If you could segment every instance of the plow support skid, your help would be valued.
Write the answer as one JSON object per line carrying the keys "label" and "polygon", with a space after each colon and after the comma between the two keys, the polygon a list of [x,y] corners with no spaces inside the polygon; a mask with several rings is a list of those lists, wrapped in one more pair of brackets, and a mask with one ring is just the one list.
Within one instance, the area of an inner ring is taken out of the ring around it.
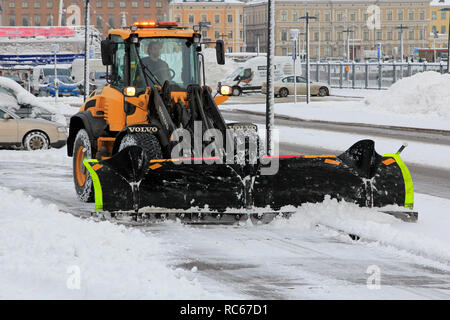
{"label": "plow support skid", "polygon": [[278,172],[273,175],[262,175],[264,165],[260,163],[255,166],[248,165],[208,164],[184,164],[177,160],[156,160],[148,161],[142,148],[134,146],[126,148],[108,160],[85,160],[85,164],[93,177],[96,194],[96,207],[98,211],[126,211],[149,207],[186,210],[192,208],[206,209],[220,212],[228,210],[241,209],[250,210],[260,208],[278,210],[284,206],[298,206],[308,202],[313,203],[322,202],[326,196],[368,207],[382,207],[388,205],[398,205],[412,209],[412,182],[407,168],[396,154],[381,156],[376,153],[371,140],[364,140],[357,143],[340,156],[327,155],[323,156],[297,156],[271,157],[269,161],[278,161]]}

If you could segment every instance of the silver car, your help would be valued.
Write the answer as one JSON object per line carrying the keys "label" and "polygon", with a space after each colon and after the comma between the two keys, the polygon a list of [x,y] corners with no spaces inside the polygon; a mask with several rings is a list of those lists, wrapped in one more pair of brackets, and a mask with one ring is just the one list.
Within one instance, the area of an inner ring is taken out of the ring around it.
{"label": "silver car", "polygon": [[60,148],[66,145],[67,137],[67,128],[59,123],[49,121],[42,119],[22,119],[16,114],[0,106],[0,146],[7,147],[23,148],[27,150],[36,150],[47,149],[51,147]]}

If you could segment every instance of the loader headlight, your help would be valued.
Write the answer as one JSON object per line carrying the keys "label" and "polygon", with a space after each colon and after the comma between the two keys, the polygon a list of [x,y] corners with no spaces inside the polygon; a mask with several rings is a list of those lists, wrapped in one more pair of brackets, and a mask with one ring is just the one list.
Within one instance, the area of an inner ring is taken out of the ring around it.
{"label": "loader headlight", "polygon": [[229,86],[228,86],[224,85],[226,86],[221,86],[220,89],[220,93],[223,95],[230,95],[232,91],[231,87]]}
{"label": "loader headlight", "polygon": [[128,97],[134,97],[136,94],[136,88],[134,87],[126,87],[124,90],[124,94]]}

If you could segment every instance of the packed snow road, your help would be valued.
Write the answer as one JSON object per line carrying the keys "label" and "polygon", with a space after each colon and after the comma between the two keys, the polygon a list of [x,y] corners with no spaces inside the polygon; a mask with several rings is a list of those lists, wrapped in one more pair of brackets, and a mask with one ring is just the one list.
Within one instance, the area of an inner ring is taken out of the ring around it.
{"label": "packed snow road", "polygon": [[[173,222],[132,228],[142,230],[149,240],[149,252],[155,249],[155,238],[158,242],[157,247],[166,250],[162,259],[169,269],[182,274],[184,279],[195,284],[194,289],[185,288],[186,292],[166,292],[165,298],[180,297],[205,299],[209,297],[232,298],[281,299],[311,298],[390,299],[402,298],[450,299],[450,243],[447,230],[450,223],[448,208],[450,201],[418,194],[416,198],[416,208],[421,215],[417,224],[404,223],[369,209],[361,209],[349,204],[340,204],[332,200],[327,200],[322,204],[302,206],[290,220],[277,220],[268,225],[212,226],[186,226]],[[55,205],[62,211],[87,218],[94,205],[79,202],[73,189],[71,159],[67,157],[64,149],[35,152],[10,151],[0,150],[0,186],[12,190],[23,190],[24,194],[39,199],[44,205]],[[124,296],[118,295],[117,288],[109,290],[109,282],[101,272],[93,277],[89,268],[95,269],[95,258],[85,259],[84,266],[90,276],[83,279],[82,293],[60,290],[49,294],[45,285],[37,288],[30,295],[27,285],[19,291],[22,295],[7,295],[14,291],[14,283],[4,288],[13,288],[7,292],[1,292],[1,296],[28,297],[54,297],[87,298],[99,297],[98,287],[104,289],[100,297],[119,297],[138,298],[145,297],[145,286],[137,288],[131,286]],[[79,244],[75,251],[78,260],[90,250],[104,250]],[[294,154],[298,146],[282,143],[280,149]],[[141,266],[136,270],[130,270],[131,275],[127,275],[128,281],[136,281],[140,276],[132,277],[134,271],[142,273]],[[361,241],[352,241],[347,233],[362,235]],[[20,272],[7,269],[4,275],[21,276]],[[38,265],[44,264],[42,256],[36,256],[33,261]],[[427,175],[427,169],[423,173],[430,183],[435,177]],[[9,252],[5,248],[2,255],[7,262]],[[42,269],[34,275],[42,281]],[[90,235],[82,233],[82,237],[89,243]],[[106,254],[101,263],[106,263],[110,257]],[[98,232],[102,233],[103,225],[99,224]],[[125,263],[119,257],[115,264]],[[60,264],[65,258],[55,257]],[[159,298],[156,287],[156,293],[150,298]],[[196,292],[199,285],[202,289],[201,294]],[[21,221],[14,221],[14,226],[20,225]],[[136,265],[148,262],[137,260]],[[39,230],[46,229],[36,223]],[[15,252],[13,258],[21,255]],[[16,216],[21,219],[22,212]],[[138,248],[146,245],[139,243]],[[124,289],[128,283],[122,283]]]}

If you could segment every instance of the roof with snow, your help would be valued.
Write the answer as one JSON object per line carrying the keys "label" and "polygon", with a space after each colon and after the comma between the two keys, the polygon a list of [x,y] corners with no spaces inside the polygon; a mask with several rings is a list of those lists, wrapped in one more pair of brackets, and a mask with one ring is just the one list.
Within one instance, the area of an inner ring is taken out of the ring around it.
{"label": "roof with snow", "polygon": [[430,6],[450,6],[450,0],[433,0],[430,2]]}

